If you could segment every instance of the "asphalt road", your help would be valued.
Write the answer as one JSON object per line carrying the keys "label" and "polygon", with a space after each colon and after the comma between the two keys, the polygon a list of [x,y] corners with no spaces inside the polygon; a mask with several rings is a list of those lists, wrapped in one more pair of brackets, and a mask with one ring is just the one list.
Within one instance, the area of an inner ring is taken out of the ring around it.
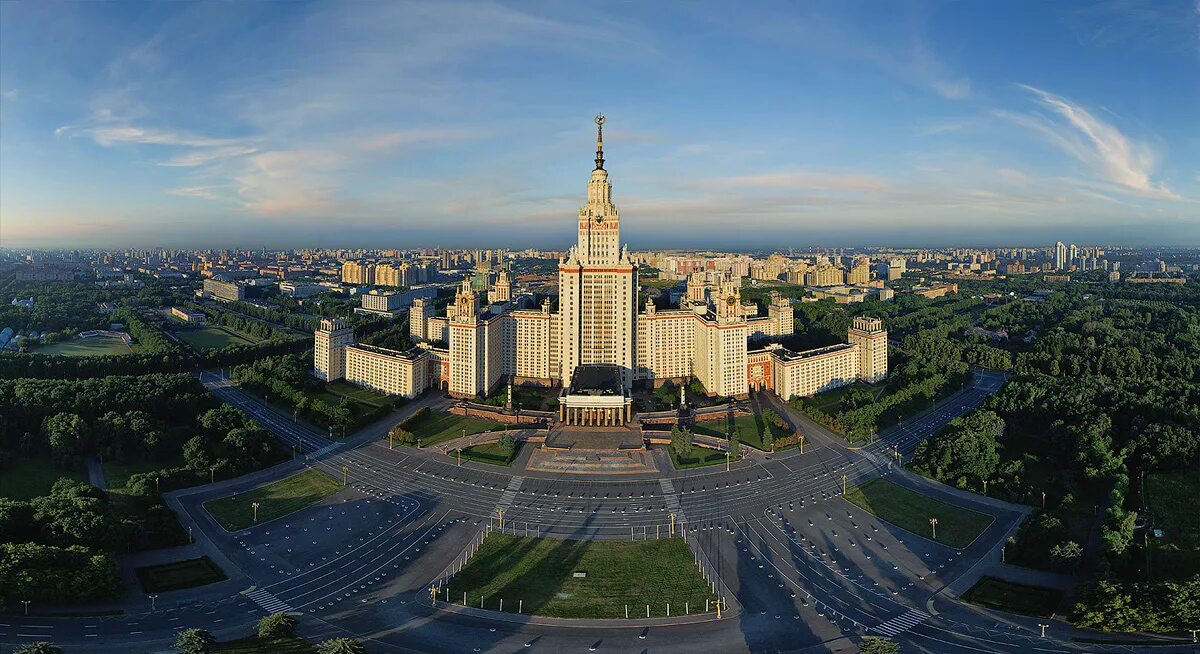
{"label": "asphalt road", "polygon": [[[809,435],[803,455],[794,450],[720,466],[637,477],[578,477],[513,471],[406,448],[388,449],[385,424],[374,425],[341,444],[292,421],[214,374],[201,379],[223,399],[245,411],[298,451],[296,461],[248,478],[181,491],[170,497],[185,523],[199,532],[198,544],[224,567],[230,580],[200,589],[159,594],[155,604],[114,617],[0,617],[0,644],[51,639],[70,652],[165,652],[177,629],[202,626],[226,639],[247,634],[261,615],[286,610],[300,615],[302,634],[314,639],[350,634],[368,641],[371,651],[419,652],[600,651],[715,652],[854,651],[848,636],[886,635],[928,652],[1128,652],[1137,647],[1084,644],[1070,640],[1080,635],[1063,622],[1018,618],[959,603],[947,587],[974,574],[1021,517],[1020,508],[929,484],[892,468],[896,452],[906,453],[950,420],[974,408],[1003,383],[1004,376],[982,372],[971,386],[922,415],[881,434],[877,442],[857,450],[780,403],[780,412]],[[683,625],[624,626],[621,620],[566,625],[508,614],[501,617],[448,612],[431,606],[428,589],[461,563],[465,551],[486,529],[499,529],[503,510],[503,531],[570,538],[643,539],[685,534],[729,603],[723,619]],[[884,523],[841,499],[841,488],[882,475],[994,518],[990,526],[970,545],[957,551]],[[246,530],[225,533],[202,508],[203,503],[294,473],[308,465],[348,479],[349,487],[316,506]],[[1191,652],[1191,644],[1153,647],[1154,652]],[[429,395],[405,410],[441,401]],[[1042,639],[1039,621],[1052,625]]]}

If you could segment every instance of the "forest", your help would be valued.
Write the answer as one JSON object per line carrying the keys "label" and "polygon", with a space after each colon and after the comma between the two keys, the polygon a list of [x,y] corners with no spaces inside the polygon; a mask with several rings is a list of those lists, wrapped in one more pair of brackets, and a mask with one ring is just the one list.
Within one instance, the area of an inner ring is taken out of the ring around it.
{"label": "forest", "polygon": [[[1195,574],[1185,569],[1148,571],[1145,533],[1151,522],[1136,480],[1155,471],[1200,469],[1200,287],[1191,284],[1170,289],[1147,288],[1148,299],[1131,299],[1125,285],[1077,285],[1059,287],[1043,302],[1013,300],[982,312],[977,324],[989,329],[1004,328],[1015,337],[995,347],[1011,357],[1012,378],[975,413],[955,421],[916,451],[912,465],[917,471],[950,484],[1039,508],[1038,514],[1025,524],[1011,547],[1015,562],[1082,574],[1088,581],[1080,590],[1073,617],[1083,626],[1122,630],[1148,625],[1162,631],[1200,623]],[[1099,521],[1099,540],[1090,548],[1088,534],[1093,521]],[[1113,601],[1115,597],[1155,597],[1155,602]],[[1004,282],[993,282],[991,290],[1008,292]]]}

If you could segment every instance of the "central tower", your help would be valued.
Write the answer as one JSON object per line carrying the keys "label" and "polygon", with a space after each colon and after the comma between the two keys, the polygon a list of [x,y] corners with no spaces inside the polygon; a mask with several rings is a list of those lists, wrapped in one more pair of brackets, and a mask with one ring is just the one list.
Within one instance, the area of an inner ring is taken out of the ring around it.
{"label": "central tower", "polygon": [[597,148],[594,168],[588,183],[587,202],[579,209],[577,243],[559,264],[560,308],[561,380],[569,385],[576,366],[590,364],[606,364],[620,366],[625,389],[631,387],[633,380],[637,287],[635,266],[630,261],[627,250],[620,247],[620,221],[618,209],[612,202],[611,189],[603,157],[603,127],[606,117],[599,115],[594,119],[597,126]]}

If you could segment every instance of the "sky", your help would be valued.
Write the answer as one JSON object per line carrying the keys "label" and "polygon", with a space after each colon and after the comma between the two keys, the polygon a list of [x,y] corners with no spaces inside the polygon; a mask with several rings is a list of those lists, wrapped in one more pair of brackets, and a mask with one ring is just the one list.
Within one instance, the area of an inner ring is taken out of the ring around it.
{"label": "sky", "polygon": [[930,246],[1046,245],[1057,240],[1097,244],[1200,245],[1200,0],[1073,2],[512,2],[80,2],[0,1],[0,247],[568,247],[593,164],[596,112],[606,113],[605,156],[630,248],[703,247],[738,249],[865,245]]}

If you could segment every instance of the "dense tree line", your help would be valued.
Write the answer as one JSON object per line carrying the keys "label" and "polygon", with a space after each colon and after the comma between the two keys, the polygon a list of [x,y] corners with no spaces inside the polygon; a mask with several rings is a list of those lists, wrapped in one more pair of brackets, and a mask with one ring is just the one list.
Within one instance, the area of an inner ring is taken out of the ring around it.
{"label": "dense tree line", "polygon": [[970,378],[968,366],[961,362],[926,361],[916,358],[907,359],[891,373],[888,383],[892,389],[876,401],[871,391],[856,392],[852,390],[844,395],[835,413],[824,412],[814,401],[798,397],[791,398],[790,403],[796,409],[804,412],[815,421],[836,432],[843,434],[851,441],[864,440],[903,417],[914,413],[943,397],[965,386]]}
{"label": "dense tree line", "polygon": [[348,433],[382,417],[392,408],[392,403],[377,407],[370,407],[343,397],[334,402],[315,395],[324,391],[324,382],[309,375],[311,353],[304,354],[268,357],[235,367],[231,376],[245,388],[271,401],[284,404],[292,408],[296,415],[328,429]]}
{"label": "dense tree line", "polygon": [[[1049,492],[1049,504],[1022,527],[1014,549],[1019,558],[1046,562],[1059,569],[1073,570],[1083,554],[1080,544],[1066,538],[1065,524],[1072,506],[1081,496],[1096,498],[1101,530],[1099,582],[1088,586],[1074,612],[1080,625],[1115,630],[1164,630],[1185,626],[1180,617],[1196,606],[1175,600],[1189,592],[1195,599],[1197,578],[1157,582],[1134,581],[1131,576],[1142,558],[1138,498],[1129,481],[1145,472],[1196,467],[1200,461],[1200,311],[1195,308],[1200,288],[1191,284],[1167,290],[1148,288],[1146,297],[1169,296],[1174,302],[1126,299],[1131,290],[1123,285],[1067,286],[1039,302],[1014,301],[982,312],[981,324],[1031,338],[1014,339],[1003,348],[1012,354],[1014,377],[972,417],[956,422],[918,449],[913,464],[918,471],[943,481],[977,490],[985,479],[991,482],[987,493],[1015,501],[1038,504],[1041,492]],[[939,355],[922,344],[922,353]]]}
{"label": "dense tree line", "polygon": [[122,581],[115,557],[116,548],[121,539],[106,494],[88,484],[62,479],[55,483],[49,495],[25,502],[0,498],[0,599],[11,604],[17,600],[42,601],[62,603],[114,599],[122,593]]}

